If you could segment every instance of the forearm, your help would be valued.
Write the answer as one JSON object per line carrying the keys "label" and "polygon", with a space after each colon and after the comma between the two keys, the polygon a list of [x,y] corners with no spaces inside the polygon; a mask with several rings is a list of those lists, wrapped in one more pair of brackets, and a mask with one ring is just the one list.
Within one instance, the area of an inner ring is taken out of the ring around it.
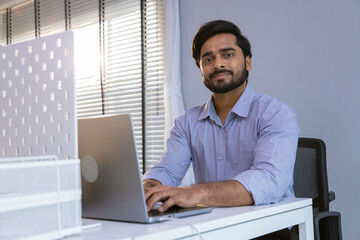
{"label": "forearm", "polygon": [[244,187],[242,184],[237,181],[231,180],[230,181],[207,183],[195,185],[190,186],[195,195],[198,199],[198,202],[206,205],[213,206],[236,206],[249,205],[254,203],[252,196]]}

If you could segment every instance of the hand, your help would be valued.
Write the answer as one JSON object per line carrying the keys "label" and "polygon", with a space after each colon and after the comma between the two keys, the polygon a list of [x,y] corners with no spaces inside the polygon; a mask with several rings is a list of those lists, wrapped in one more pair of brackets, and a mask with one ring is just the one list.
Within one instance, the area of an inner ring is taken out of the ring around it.
{"label": "hand", "polygon": [[147,179],[142,181],[144,192],[146,193],[147,190],[156,186],[161,185],[162,185],[161,182],[157,181],[159,180],[151,179]]}
{"label": "hand", "polygon": [[161,212],[166,211],[170,207],[174,205],[187,208],[188,207],[193,207],[200,203],[201,195],[197,188],[191,187],[174,187],[158,185],[157,186],[150,188],[145,191],[145,195],[147,206],[148,211],[153,207],[155,203],[159,202],[163,202],[163,204],[158,210]]}
{"label": "hand", "polygon": [[236,206],[249,205],[254,203],[253,197],[245,188],[242,184],[237,181],[231,180],[222,182],[218,182],[199,184],[186,187],[176,187],[164,186],[157,180],[150,179],[143,181],[148,212],[157,202],[163,202],[163,205],[159,209],[159,211],[164,211],[173,205],[177,205],[181,207],[193,207],[199,204],[202,204],[210,206]]}

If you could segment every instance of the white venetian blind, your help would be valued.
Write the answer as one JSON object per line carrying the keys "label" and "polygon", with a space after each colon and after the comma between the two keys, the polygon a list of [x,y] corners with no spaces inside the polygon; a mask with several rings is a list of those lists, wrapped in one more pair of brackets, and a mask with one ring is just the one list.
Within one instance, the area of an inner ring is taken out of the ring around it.
{"label": "white venetian blind", "polygon": [[[54,0],[37,0],[38,2],[38,7],[39,11],[37,12],[39,17],[37,22],[39,25],[39,30],[40,36],[44,36],[53,34],[65,31],[66,30],[65,19],[65,15],[64,11],[65,7],[65,3],[64,1]],[[60,15],[59,12],[63,12]]]}
{"label": "white venetian blind", "polygon": [[0,10],[0,46],[5,45],[6,45],[7,41],[7,32],[6,34],[7,29],[6,10]]}
{"label": "white venetian blind", "polygon": [[[163,91],[165,74],[164,63],[164,19],[163,0],[63,0],[33,0],[24,1],[20,4],[0,10],[0,44],[4,45],[8,42],[13,43],[60,32],[70,29],[74,31],[75,41],[75,76],[77,93],[77,113],[80,118],[105,114],[132,113],[138,152],[141,168],[146,170],[153,166],[160,159],[164,146],[164,95]],[[8,35],[7,26],[11,30]],[[146,164],[142,165],[144,159]]]}
{"label": "white venetian blind", "polygon": [[79,118],[100,115],[102,114],[102,101],[100,75],[100,48],[99,21],[99,0],[73,0],[68,2],[70,12],[68,13],[69,23],[69,27],[74,31],[75,45],[75,72],[77,95],[77,112]]}
{"label": "white venetian blind", "polygon": [[125,1],[110,1],[105,1],[105,27],[104,31],[105,39],[104,53],[105,67],[104,77],[105,91],[105,113],[131,113],[133,118],[133,122],[139,158],[143,159],[143,133],[142,123],[143,117],[142,106],[142,69],[141,26],[141,15],[140,2],[131,0]]}
{"label": "white venetian blind", "polygon": [[164,59],[165,57],[165,22],[163,1],[151,0],[146,3],[144,14],[145,34],[144,38],[146,51],[145,60],[145,101],[145,107],[146,117],[145,122],[146,150],[146,170],[150,169],[154,164],[158,162],[164,149],[165,116],[164,97],[165,65]]}
{"label": "white venetian blind", "polygon": [[10,13],[11,13],[8,20],[9,20],[9,24],[11,24],[10,30],[11,36],[11,43],[14,43],[32,39],[35,38],[35,20],[34,3],[33,1],[29,1],[25,3],[11,8]]}

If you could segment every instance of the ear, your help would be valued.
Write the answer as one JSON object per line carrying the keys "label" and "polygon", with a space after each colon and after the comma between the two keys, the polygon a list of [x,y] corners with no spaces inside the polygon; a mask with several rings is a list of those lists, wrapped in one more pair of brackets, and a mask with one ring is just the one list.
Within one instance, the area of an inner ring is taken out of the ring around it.
{"label": "ear", "polygon": [[247,71],[250,71],[251,69],[251,60],[250,56],[246,56],[245,61],[245,66]]}

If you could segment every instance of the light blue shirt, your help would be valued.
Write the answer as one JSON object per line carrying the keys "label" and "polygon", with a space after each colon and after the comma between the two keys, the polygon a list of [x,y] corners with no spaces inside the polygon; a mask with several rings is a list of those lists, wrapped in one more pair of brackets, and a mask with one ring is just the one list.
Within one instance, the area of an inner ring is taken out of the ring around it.
{"label": "light blue shirt", "polygon": [[285,104],[279,102],[275,99],[265,95],[256,94],[248,85],[242,95],[232,109],[224,125],[216,113],[212,97],[204,105],[191,108],[176,119],[167,142],[165,151],[160,162],[145,174],[143,179],[153,178],[159,181],[164,185],[179,186],[191,162],[193,163],[195,179],[196,183],[218,182],[229,180],[235,180],[241,183],[252,196],[256,205],[277,202],[283,197],[294,197],[293,184],[293,172],[299,134],[299,129],[295,113]]}

